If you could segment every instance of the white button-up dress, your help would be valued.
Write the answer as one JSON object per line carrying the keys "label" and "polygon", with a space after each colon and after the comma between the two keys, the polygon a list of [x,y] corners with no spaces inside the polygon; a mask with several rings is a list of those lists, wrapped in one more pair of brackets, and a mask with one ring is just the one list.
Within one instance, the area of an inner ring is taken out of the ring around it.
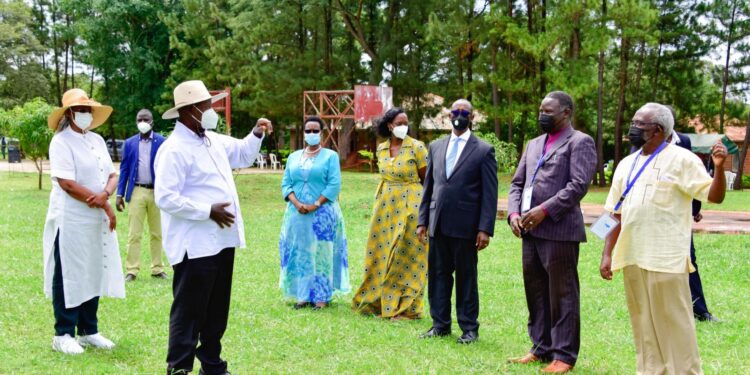
{"label": "white button-up dress", "polygon": [[89,208],[87,204],[77,200],[64,191],[57,182],[57,178],[72,180],[96,193],[101,192],[105,187],[114,168],[103,138],[92,131],[81,135],[69,127],[54,135],[49,151],[52,187],[43,238],[44,258],[44,289],[47,296],[52,297],[52,282],[54,270],[54,245],[55,237],[59,232],[59,245],[65,303],[66,308],[73,308],[97,296],[125,297],[125,289],[118,244],[116,232],[109,230],[109,221],[103,209]]}
{"label": "white button-up dress", "polygon": [[[245,234],[239,199],[231,169],[249,167],[255,161],[261,146],[262,140],[251,133],[242,140],[210,131],[205,132],[205,138],[201,138],[178,121],[173,132],[158,150],[155,162],[155,202],[161,212],[163,246],[172,267],[180,262],[186,257],[192,259],[216,255],[224,248],[235,247],[245,248]],[[235,215],[234,223],[230,227],[220,228],[217,223],[209,218],[212,203],[231,203],[224,209]]]}

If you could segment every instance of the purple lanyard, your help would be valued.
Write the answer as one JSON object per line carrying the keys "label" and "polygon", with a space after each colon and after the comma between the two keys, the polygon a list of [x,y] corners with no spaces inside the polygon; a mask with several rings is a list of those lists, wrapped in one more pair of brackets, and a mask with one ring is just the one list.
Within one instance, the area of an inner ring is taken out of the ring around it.
{"label": "purple lanyard", "polygon": [[657,149],[655,152],[650,155],[650,156],[639,170],[633,179],[631,180],[632,173],[637,165],[638,159],[642,153],[642,147],[632,165],[626,181],[626,188],[614,209],[615,212],[620,211],[619,210],[627,195],[630,191],[634,185],[637,180],[650,162],[667,146],[667,142],[663,142]]}

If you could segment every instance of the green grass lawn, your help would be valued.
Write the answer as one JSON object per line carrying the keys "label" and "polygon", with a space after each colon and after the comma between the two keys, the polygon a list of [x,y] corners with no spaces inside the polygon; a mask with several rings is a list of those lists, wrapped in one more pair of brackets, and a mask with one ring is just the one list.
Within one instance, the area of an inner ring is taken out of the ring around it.
{"label": "green grass lawn", "polygon": [[[513,237],[504,222],[497,222],[496,235],[489,248],[480,254],[479,271],[481,338],[476,345],[460,346],[454,342],[459,328],[454,324],[454,338],[421,340],[416,337],[431,326],[429,318],[411,322],[393,322],[352,314],[349,297],[335,300],[332,308],[322,311],[295,311],[281,298],[278,288],[278,237],[284,205],[279,194],[280,175],[250,175],[237,177],[249,248],[237,252],[229,326],[223,341],[223,354],[233,374],[278,373],[390,373],[450,374],[457,373],[536,374],[541,366],[507,365],[506,358],[524,354],[530,346],[526,333],[527,313],[523,291],[519,240]],[[75,357],[61,355],[50,348],[54,332],[51,302],[43,296],[41,236],[48,202],[49,178],[45,178],[43,191],[36,190],[36,175],[0,173],[0,374],[159,374],[164,373],[172,283],[143,277],[127,285],[127,299],[102,299],[99,314],[100,331],[119,345],[111,352],[92,350]],[[696,242],[705,291],[711,311],[725,322],[718,324],[697,324],[704,371],[709,374],[750,374],[750,236],[697,235]],[[634,374],[635,354],[620,274],[611,282],[602,281],[597,273],[602,242],[590,235],[591,242],[582,246],[579,269],[582,301],[582,345],[576,374]],[[356,289],[361,280],[364,249],[377,175],[344,173],[341,197],[349,243],[352,284]],[[120,213],[118,226],[121,252],[124,260],[127,218]],[[748,203],[747,195],[732,193],[729,200]],[[601,202],[604,192],[594,191],[589,199]],[[500,190],[506,194],[508,178],[502,178]],[[144,250],[144,264],[149,264],[148,252]]]}

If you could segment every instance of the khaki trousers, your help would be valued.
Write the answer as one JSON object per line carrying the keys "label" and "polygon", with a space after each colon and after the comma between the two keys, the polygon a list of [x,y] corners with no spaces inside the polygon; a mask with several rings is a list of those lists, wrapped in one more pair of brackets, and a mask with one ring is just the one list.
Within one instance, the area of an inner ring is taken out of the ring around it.
{"label": "khaki trousers", "polygon": [[634,266],[626,266],[623,271],[625,292],[632,325],[637,357],[637,374],[671,374],[675,375],[694,374],[703,374],[699,355],[687,273],[667,273],[650,271]]}
{"label": "khaki trousers", "polygon": [[136,186],[133,191],[128,208],[129,214],[128,252],[126,262],[126,272],[137,275],[140,268],[141,246],[144,224],[144,220],[148,218],[150,238],[151,260],[151,274],[154,275],[161,273],[164,269],[162,258],[162,238],[160,220],[160,212],[155,203],[154,196],[154,190]]}

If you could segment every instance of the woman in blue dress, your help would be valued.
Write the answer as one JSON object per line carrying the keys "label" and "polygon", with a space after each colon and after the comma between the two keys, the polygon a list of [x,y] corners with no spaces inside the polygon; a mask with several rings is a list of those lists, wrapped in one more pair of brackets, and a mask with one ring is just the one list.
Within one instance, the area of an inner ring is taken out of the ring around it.
{"label": "woman in blue dress", "polygon": [[286,297],[294,300],[296,309],[311,306],[315,309],[321,309],[329,304],[334,295],[348,293],[350,289],[348,269],[347,246],[342,213],[337,200],[341,184],[341,177],[338,153],[320,146],[321,131],[325,124],[319,117],[310,117],[305,121],[304,130],[306,147],[293,153],[288,157],[282,183],[282,195],[287,204],[282,226],[279,244],[281,269],[279,285]]}

